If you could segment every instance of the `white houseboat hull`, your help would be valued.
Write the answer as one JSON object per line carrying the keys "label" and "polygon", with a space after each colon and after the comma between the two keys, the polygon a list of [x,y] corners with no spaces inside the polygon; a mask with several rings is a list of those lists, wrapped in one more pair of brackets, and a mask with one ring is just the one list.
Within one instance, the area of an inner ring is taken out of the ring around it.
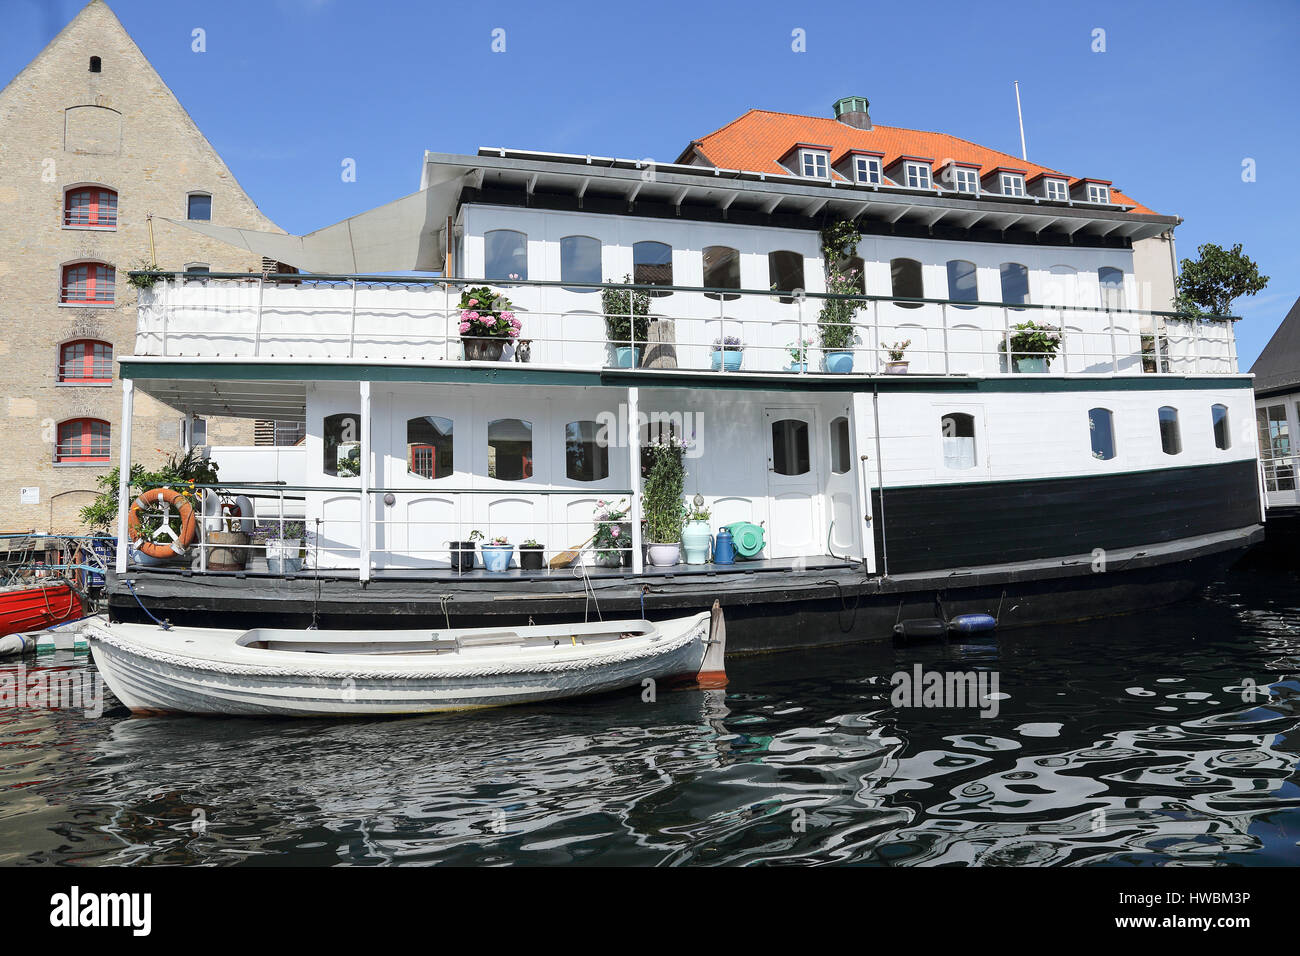
{"label": "white houseboat hull", "polygon": [[96,664],[114,694],[137,715],[174,713],[279,716],[324,716],[432,713],[548,701],[639,686],[647,679],[694,678],[700,673],[710,642],[710,614],[704,613],[663,622],[623,621],[541,627],[369,632],[365,631],[235,630],[94,622],[86,628]]}

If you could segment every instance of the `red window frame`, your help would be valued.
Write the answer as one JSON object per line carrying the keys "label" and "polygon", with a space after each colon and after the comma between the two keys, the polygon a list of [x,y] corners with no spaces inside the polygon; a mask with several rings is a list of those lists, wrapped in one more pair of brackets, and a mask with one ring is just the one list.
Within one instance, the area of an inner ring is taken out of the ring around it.
{"label": "red window frame", "polygon": [[118,195],[116,191],[103,187],[79,187],[65,192],[63,225],[68,226],[116,229],[118,220],[117,211]]}
{"label": "red window frame", "polygon": [[[432,479],[439,477],[436,464],[436,448],[431,444],[411,444],[409,448],[409,456],[408,465],[410,472],[425,478]],[[421,467],[426,461],[428,465],[428,471],[427,475]]]}
{"label": "red window frame", "polygon": [[110,461],[111,426],[106,421],[88,418],[66,420],[58,425],[58,439],[55,450],[55,461],[62,463],[72,462],[83,463],[90,462],[97,463]]}
{"label": "red window frame", "polygon": [[115,300],[115,269],[107,264],[95,262],[80,262],[64,266],[62,272],[62,284],[60,292],[60,301],[64,303],[91,305],[113,304]]}
{"label": "red window frame", "polygon": [[95,384],[100,383],[111,384],[113,375],[112,366],[113,349],[111,343],[90,339],[84,339],[65,343],[60,349],[60,358],[57,381],[65,383]]}

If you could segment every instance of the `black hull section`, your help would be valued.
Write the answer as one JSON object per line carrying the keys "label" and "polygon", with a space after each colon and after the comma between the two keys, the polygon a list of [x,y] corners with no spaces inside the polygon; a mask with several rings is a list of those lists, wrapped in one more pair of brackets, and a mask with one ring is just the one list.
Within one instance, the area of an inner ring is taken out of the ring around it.
{"label": "black hull section", "polygon": [[[966,573],[869,578],[859,571],[795,571],[674,579],[614,580],[595,589],[600,613],[603,617],[667,618],[708,610],[716,597],[727,613],[728,653],[751,653],[890,639],[897,620],[983,612],[997,615],[1001,629],[1059,623],[1131,613],[1185,599],[1222,574],[1263,531],[1256,526],[1239,532],[1183,542],[1165,548],[1116,554],[1105,572],[1095,573],[1086,559],[973,569]],[[315,617],[318,627],[364,629],[487,626],[558,623],[597,617],[597,605],[569,582],[557,581],[474,586],[447,581],[391,582],[322,581],[318,600],[314,581],[131,573],[137,591],[149,612],[174,624],[240,628],[257,626],[308,627]],[[119,577],[110,577],[110,616],[115,620],[148,621],[147,616]]]}

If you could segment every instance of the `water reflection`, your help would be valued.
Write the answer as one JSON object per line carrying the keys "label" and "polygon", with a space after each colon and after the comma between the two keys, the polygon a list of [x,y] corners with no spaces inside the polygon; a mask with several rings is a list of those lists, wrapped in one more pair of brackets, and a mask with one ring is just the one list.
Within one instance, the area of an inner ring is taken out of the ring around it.
{"label": "water reflection", "polygon": [[[739,662],[728,692],[672,692],[647,705],[636,692],[548,707],[397,720],[315,721],[133,719],[118,707],[97,721],[69,711],[11,710],[0,713],[0,863],[250,864],[561,863],[715,864],[820,863],[1021,865],[1289,863],[1299,862],[1300,792],[1297,787],[1300,613],[1278,603],[1276,584],[1258,576],[1230,580],[1204,600],[1152,615],[1046,631],[1007,632],[994,640],[950,645],[876,646]],[[1002,694],[996,718],[979,719],[977,710],[892,706],[890,676],[919,664],[928,671],[996,671]],[[89,667],[69,654],[57,666]]]}

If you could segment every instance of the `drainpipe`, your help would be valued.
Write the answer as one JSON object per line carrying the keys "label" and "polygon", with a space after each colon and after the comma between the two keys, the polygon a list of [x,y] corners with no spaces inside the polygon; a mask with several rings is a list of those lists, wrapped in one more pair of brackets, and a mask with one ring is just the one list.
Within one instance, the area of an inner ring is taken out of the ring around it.
{"label": "drainpipe", "polygon": [[129,506],[130,470],[134,384],[132,379],[122,379],[123,391],[121,425],[118,497],[116,573],[126,574],[128,557],[127,518]]}
{"label": "drainpipe", "polygon": [[874,442],[875,442],[877,469],[878,475],[877,486],[880,496],[880,508],[876,518],[879,523],[881,540],[882,564],[881,572],[883,576],[888,577],[888,562],[885,511],[885,493],[883,471],[882,447],[880,436],[880,424],[878,383],[873,380],[872,385],[873,392],[872,397],[875,428]]}

